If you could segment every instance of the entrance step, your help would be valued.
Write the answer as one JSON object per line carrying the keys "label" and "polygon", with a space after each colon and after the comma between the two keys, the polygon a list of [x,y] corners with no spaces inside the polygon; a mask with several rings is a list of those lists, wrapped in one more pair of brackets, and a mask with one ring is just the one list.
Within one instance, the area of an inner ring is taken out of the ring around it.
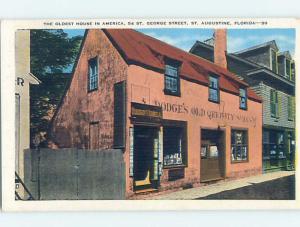
{"label": "entrance step", "polygon": [[224,180],[224,177],[218,177],[214,178],[201,180],[201,183],[209,183],[210,184],[211,183],[212,184],[216,182],[217,181]]}
{"label": "entrance step", "polygon": [[150,188],[146,189],[142,189],[135,191],[135,194],[138,195],[144,195],[149,193],[158,192],[158,189],[153,188]]}

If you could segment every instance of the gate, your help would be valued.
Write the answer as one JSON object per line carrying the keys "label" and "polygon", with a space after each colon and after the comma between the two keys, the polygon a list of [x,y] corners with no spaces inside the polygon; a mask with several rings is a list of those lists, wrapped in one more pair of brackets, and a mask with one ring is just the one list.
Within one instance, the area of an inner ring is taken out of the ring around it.
{"label": "gate", "polygon": [[42,149],[38,150],[25,150],[25,184],[35,199],[46,200],[90,200],[113,199],[125,199],[125,166],[123,158],[123,152],[117,149],[105,150],[91,150],[69,149]]}

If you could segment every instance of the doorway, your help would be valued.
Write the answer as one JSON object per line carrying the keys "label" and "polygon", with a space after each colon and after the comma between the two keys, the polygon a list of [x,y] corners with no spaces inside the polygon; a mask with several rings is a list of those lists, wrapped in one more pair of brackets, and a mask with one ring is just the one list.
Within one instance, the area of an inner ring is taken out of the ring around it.
{"label": "doorway", "polygon": [[200,170],[200,177],[201,177],[200,181],[203,182],[218,180],[224,178],[225,172],[225,133],[221,130],[201,129],[201,149],[200,153],[201,157]]}
{"label": "doorway", "polygon": [[89,125],[89,145],[88,143],[89,149],[99,149],[99,122],[91,122]]}
{"label": "doorway", "polygon": [[151,188],[157,188],[158,182],[158,172],[157,168],[158,156],[158,127],[139,126],[135,126],[134,129],[134,182],[135,190],[139,190]]}

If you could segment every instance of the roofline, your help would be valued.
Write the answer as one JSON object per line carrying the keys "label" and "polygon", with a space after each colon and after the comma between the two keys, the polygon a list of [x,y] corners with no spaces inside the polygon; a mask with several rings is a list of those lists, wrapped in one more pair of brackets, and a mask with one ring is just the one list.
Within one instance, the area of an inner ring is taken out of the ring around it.
{"label": "roofline", "polygon": [[63,94],[61,99],[57,106],[52,118],[51,119],[49,124],[48,131],[52,128],[54,119],[55,119],[57,115],[59,110],[63,103],[67,93],[70,87],[73,80],[75,71],[78,65],[78,64],[82,51],[87,35],[88,31],[88,29],[86,29],[83,37],[81,43],[77,56],[73,65],[72,72],[69,74],[71,74],[71,78],[68,83]]}
{"label": "roofline", "polygon": [[296,87],[294,86],[296,85],[292,82],[283,78],[277,74],[270,70],[264,67],[263,68],[255,69],[256,70],[251,70],[246,72],[247,75],[253,75],[260,72],[263,72],[273,76],[275,78],[281,81],[282,82],[284,82],[290,86]]}
{"label": "roofline", "polygon": [[283,51],[279,53],[278,52],[278,56],[284,56],[290,60],[293,60],[289,50],[285,50],[287,51]]}
{"label": "roofline", "polygon": [[[121,56],[125,61],[128,65],[139,65],[147,68],[153,70],[161,72],[163,70],[162,69],[145,64],[131,59],[127,57],[127,56],[107,31],[107,29],[100,29],[103,30],[115,48],[117,49]],[[237,77],[237,75],[236,75],[228,70],[229,69],[224,69],[221,67],[212,62],[207,60],[208,59],[201,58],[201,60],[204,60],[218,68],[218,67],[223,69],[221,70],[225,70],[227,71],[231,74],[237,78],[233,78],[223,73],[221,74],[223,75],[229,79],[233,80],[238,83],[243,85],[244,86],[249,87],[249,84],[242,80]],[[162,43],[165,45],[167,45],[180,51],[198,58],[200,58],[200,57],[187,51],[181,49],[177,47],[171,45],[167,43],[155,38],[135,30],[132,31],[134,31],[150,38],[154,40]],[[184,76],[182,73],[181,76]]]}
{"label": "roofline", "polygon": [[29,76],[30,80],[29,79],[30,84],[38,84],[42,83],[41,80],[38,79],[33,73],[29,72],[27,75]]}
{"label": "roofline", "polygon": [[[53,122],[57,115],[63,103],[67,93],[73,80],[76,68],[77,68],[78,64],[82,51],[83,47],[85,43],[88,32],[91,29],[86,29],[79,49],[78,54],[75,61],[73,65],[73,68],[71,73],[71,78],[68,83],[67,85],[60,101],[56,108],[55,112],[49,124],[48,131],[49,129],[49,132],[53,125]],[[109,40],[119,53],[127,65],[136,65],[141,66],[147,68],[151,70],[162,72],[161,68],[154,67],[129,59],[126,54],[122,50],[110,35],[107,31],[107,29],[99,29],[102,30]],[[171,45],[153,37],[147,35],[143,33],[140,34],[142,34],[146,36],[170,46],[188,54],[190,54],[194,56],[199,57],[199,56],[193,54]],[[225,76],[230,79],[235,81],[240,84],[245,85],[243,86],[249,87],[248,83],[245,82],[237,78],[236,79],[236,80],[228,76],[223,74]],[[258,100],[254,98],[249,97],[249,99],[250,99],[257,102],[261,102],[261,100]],[[225,89],[221,89],[224,91],[230,93],[234,93]],[[183,75],[181,75],[183,79],[187,80],[187,78]],[[195,82],[194,80],[188,79],[192,82]],[[213,64],[215,64],[209,61],[208,61],[209,63]],[[135,32],[136,32],[140,33],[141,32],[139,32],[135,30]],[[196,82],[201,83],[202,82],[198,81]]]}
{"label": "roofline", "polygon": [[273,40],[260,44],[244,49],[233,53],[236,54],[241,54],[251,51],[261,48],[269,46],[273,43],[274,43],[277,50],[278,51],[279,49],[275,40]]}

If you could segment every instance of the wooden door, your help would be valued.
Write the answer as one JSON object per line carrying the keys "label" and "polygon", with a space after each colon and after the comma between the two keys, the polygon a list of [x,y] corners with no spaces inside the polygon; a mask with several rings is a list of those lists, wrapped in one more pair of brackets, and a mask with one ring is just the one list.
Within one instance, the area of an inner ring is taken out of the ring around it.
{"label": "wooden door", "polygon": [[201,155],[200,172],[201,182],[211,181],[216,180],[222,179],[224,177],[225,167],[224,159],[225,155],[224,132],[219,130],[208,130],[204,129],[206,130],[201,130],[201,152],[200,150]]}

